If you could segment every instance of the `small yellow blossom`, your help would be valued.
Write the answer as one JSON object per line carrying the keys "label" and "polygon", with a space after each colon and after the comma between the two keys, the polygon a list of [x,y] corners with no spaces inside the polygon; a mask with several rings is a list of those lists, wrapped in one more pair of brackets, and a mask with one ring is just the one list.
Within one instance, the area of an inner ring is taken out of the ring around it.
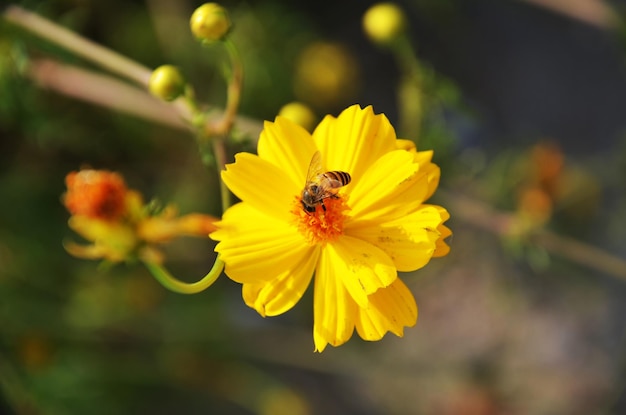
{"label": "small yellow blossom", "polygon": [[[388,331],[403,336],[403,328],[413,326],[417,319],[417,307],[412,293],[398,276],[398,272],[414,271],[426,265],[432,257],[446,255],[449,249],[444,240],[452,232],[443,224],[450,215],[441,207],[423,203],[435,192],[439,179],[439,168],[431,162],[432,152],[418,152],[405,141],[397,141],[394,129],[384,115],[375,115],[371,107],[361,108],[355,105],[346,109],[338,117],[326,116],[312,134],[280,115],[274,122],[266,122],[258,143],[258,155],[239,153],[222,174],[223,181],[243,201],[228,209],[211,237],[219,242],[215,248],[226,265],[225,272],[233,280],[243,284],[243,300],[263,316],[273,316],[286,312],[298,302],[314,276],[314,319],[313,336],[316,351],[322,352],[328,344],[335,346],[345,343],[355,331],[365,340],[380,340]],[[334,185],[312,211],[303,209],[302,194],[309,176],[311,159],[317,151],[322,155],[323,171],[346,172],[352,181],[344,180],[345,186]]]}

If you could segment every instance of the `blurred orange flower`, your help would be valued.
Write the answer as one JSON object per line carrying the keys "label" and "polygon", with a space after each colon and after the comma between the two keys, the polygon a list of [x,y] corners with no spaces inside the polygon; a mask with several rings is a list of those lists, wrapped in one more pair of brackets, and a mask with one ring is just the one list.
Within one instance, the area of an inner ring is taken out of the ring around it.
{"label": "blurred orange flower", "polygon": [[105,259],[112,262],[141,258],[154,262],[163,262],[162,253],[153,245],[167,242],[179,236],[206,236],[216,229],[214,223],[217,219],[211,216],[197,213],[179,216],[176,208],[171,205],[159,212],[152,211],[149,206],[144,204],[141,194],[134,190],[128,189],[123,178],[120,174],[104,170],[85,169],[80,171],[69,173],[66,178],[67,190],[62,199],[71,216],[68,222],[70,228],[92,243],[88,245],[80,245],[70,242],[65,244],[66,250],[74,256],[91,259]]}

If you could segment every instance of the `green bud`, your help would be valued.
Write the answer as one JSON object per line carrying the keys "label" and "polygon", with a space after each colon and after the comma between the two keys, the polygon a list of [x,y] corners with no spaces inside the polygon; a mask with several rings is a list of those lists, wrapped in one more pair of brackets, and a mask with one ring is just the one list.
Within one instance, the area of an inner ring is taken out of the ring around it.
{"label": "green bud", "polygon": [[149,81],[149,90],[153,95],[166,101],[172,101],[184,94],[186,85],[186,82],[183,76],[177,67],[170,65],[162,65],[153,71]]}
{"label": "green bud", "polygon": [[190,28],[195,37],[202,41],[212,42],[222,40],[227,34],[231,27],[231,22],[226,9],[216,3],[205,3],[194,11],[190,20]]}

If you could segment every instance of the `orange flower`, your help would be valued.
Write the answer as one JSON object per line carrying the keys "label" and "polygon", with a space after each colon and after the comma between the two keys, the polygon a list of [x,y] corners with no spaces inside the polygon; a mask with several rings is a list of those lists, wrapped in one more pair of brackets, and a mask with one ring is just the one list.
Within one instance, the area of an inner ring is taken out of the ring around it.
{"label": "orange flower", "polygon": [[195,213],[179,216],[175,206],[168,206],[160,212],[153,212],[144,202],[140,193],[127,188],[123,178],[120,174],[102,170],[83,170],[69,173],[66,178],[68,189],[62,200],[72,215],[68,222],[70,228],[92,243],[88,245],[79,245],[71,242],[65,243],[66,250],[73,256],[90,259],[105,259],[112,262],[119,262],[137,257],[154,262],[163,262],[163,255],[153,245],[164,243],[181,236],[197,236],[206,237],[216,229],[214,224],[217,219],[211,216]]}

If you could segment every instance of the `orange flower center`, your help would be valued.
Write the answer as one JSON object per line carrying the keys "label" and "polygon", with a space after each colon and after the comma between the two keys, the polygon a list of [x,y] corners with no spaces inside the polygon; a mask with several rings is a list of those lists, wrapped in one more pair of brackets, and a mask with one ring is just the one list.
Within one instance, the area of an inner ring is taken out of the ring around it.
{"label": "orange flower center", "polygon": [[83,215],[88,217],[112,221],[119,219],[125,212],[126,207],[125,202],[127,191],[126,185],[122,176],[116,173],[103,170],[95,170],[85,169],[78,172],[71,172],[66,176],[67,191],[64,197],[64,204],[72,215]]}
{"label": "orange flower center", "polygon": [[295,222],[298,229],[305,237],[311,245],[328,242],[334,240],[343,233],[344,222],[347,217],[345,213],[349,208],[344,200],[344,198],[338,195],[337,197],[329,197],[323,200],[323,204],[321,203],[316,206],[314,212],[307,212],[303,207],[300,196],[295,197],[292,212],[295,217]]}

